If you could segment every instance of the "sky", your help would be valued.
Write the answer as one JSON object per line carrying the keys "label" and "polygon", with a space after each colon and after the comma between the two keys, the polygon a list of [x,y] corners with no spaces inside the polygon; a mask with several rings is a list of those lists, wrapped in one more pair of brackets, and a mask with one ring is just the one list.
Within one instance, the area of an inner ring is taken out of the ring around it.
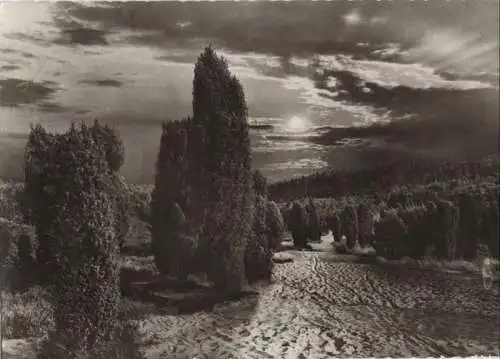
{"label": "sky", "polygon": [[[454,129],[469,121],[468,127],[486,118],[490,121],[498,106],[491,94],[498,88],[498,0],[426,1],[422,1],[254,3],[243,2],[187,3],[168,2],[142,3],[137,2],[90,4],[34,2],[0,3],[0,141],[3,151],[0,161],[0,173],[20,171],[23,141],[32,122],[41,122],[54,131],[64,130],[72,120],[92,121],[96,117],[118,128],[127,146],[126,175],[142,181],[152,177],[162,121],[180,119],[190,114],[193,68],[196,57],[209,41],[227,58],[230,68],[243,83],[249,108],[254,164],[271,178],[277,179],[304,174],[331,166],[344,166],[365,161],[357,148],[318,145],[315,139],[331,128],[382,122],[402,117],[437,118],[442,121],[458,117],[460,125],[448,126]],[[77,39],[67,31],[76,28],[100,30]]]}

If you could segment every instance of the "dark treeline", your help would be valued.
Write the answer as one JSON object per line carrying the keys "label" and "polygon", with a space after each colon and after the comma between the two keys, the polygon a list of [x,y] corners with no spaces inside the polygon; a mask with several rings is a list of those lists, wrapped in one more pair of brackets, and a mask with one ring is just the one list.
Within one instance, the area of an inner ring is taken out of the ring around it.
{"label": "dark treeline", "polygon": [[498,157],[494,156],[489,158],[472,162],[440,162],[432,160],[402,160],[389,164],[367,169],[337,171],[333,170],[314,174],[268,185],[270,196],[276,202],[286,202],[305,197],[340,197],[348,195],[365,194],[375,194],[388,191],[393,187],[400,185],[407,186],[430,183],[460,178],[493,177],[498,178],[499,172]]}

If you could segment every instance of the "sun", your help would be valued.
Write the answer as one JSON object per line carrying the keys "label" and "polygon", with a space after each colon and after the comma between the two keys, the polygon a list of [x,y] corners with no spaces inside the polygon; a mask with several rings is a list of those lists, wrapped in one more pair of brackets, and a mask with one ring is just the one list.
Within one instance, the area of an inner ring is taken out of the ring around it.
{"label": "sun", "polygon": [[358,25],[362,20],[361,16],[357,11],[353,11],[345,15],[344,16],[344,20],[347,25]]}
{"label": "sun", "polygon": [[290,131],[295,132],[301,131],[305,130],[307,126],[307,122],[303,117],[297,116],[292,116],[288,121],[287,126]]}

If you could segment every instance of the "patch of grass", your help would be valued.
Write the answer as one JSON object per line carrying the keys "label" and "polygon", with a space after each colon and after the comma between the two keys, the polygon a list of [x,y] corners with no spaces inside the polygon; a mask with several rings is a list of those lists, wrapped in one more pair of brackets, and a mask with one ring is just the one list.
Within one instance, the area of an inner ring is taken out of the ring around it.
{"label": "patch of grass", "polygon": [[140,325],[137,321],[131,320],[120,320],[112,340],[106,341],[95,346],[89,351],[69,352],[60,344],[65,342],[65,338],[58,333],[52,332],[48,339],[39,347],[39,358],[48,359],[54,357],[65,357],[77,359],[145,359],[145,356],[141,349],[141,338],[143,334],[140,329]]}

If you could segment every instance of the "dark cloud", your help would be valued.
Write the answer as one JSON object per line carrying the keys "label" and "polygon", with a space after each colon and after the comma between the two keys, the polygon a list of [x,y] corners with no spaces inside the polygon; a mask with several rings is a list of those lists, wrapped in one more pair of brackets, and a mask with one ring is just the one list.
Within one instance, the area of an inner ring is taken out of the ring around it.
{"label": "dark cloud", "polygon": [[253,130],[257,130],[262,131],[270,130],[274,129],[274,126],[269,124],[262,124],[258,125],[249,125],[249,128]]}
{"label": "dark cloud", "polygon": [[39,111],[53,113],[58,113],[65,112],[69,111],[65,107],[58,103],[54,102],[42,102],[37,104],[37,108]]}
{"label": "dark cloud", "polygon": [[[334,76],[337,80],[337,94],[332,96],[335,100],[371,106],[391,111],[394,118],[409,116],[406,120],[395,120],[390,123],[380,123],[363,127],[335,128],[313,139],[316,144],[333,144],[345,138],[379,138],[417,150],[427,149],[437,153],[441,152],[447,156],[475,156],[498,152],[498,121],[499,105],[498,90],[489,88],[461,90],[440,88],[428,89],[419,89],[402,86],[387,88],[377,84],[364,81],[349,71],[332,71],[325,71],[324,76]],[[316,85],[321,88],[321,80]]]}
{"label": "dark cloud", "polygon": [[[64,9],[77,18],[99,22],[104,27],[120,26],[133,29],[158,30],[157,34],[148,34],[142,41],[159,44],[167,38],[181,40],[198,38],[211,39],[217,45],[222,45],[235,50],[265,52],[281,55],[315,53],[346,53],[368,57],[378,56],[372,52],[387,43],[397,43],[413,46],[433,27],[448,27],[477,33],[485,40],[492,39],[498,41],[498,3],[494,1],[452,1],[438,0],[431,2],[353,2],[341,1],[312,3],[308,2],[224,2],[216,3],[168,2],[138,2],[116,3],[106,7],[98,6],[90,7],[77,4],[64,5]],[[344,16],[353,11],[358,12],[362,20],[356,27],[345,24]],[[357,46],[363,42],[367,46]]]}
{"label": "dark cloud", "polygon": [[7,79],[0,79],[0,106],[12,106],[14,107],[19,105],[36,103],[41,100],[49,99],[57,89],[54,82],[50,81],[37,82],[24,80],[15,78],[11,78]]}
{"label": "dark cloud", "polygon": [[17,54],[25,58],[36,58],[34,57],[36,56],[31,53],[23,51],[21,51],[9,48],[2,48],[1,50],[0,48],[0,53],[7,54]]}
{"label": "dark cloud", "polygon": [[20,67],[16,65],[12,64],[6,64],[8,65],[4,65],[0,67],[0,71],[10,71],[20,69]]}
{"label": "dark cloud", "polygon": [[119,88],[123,87],[123,83],[121,81],[113,79],[100,79],[96,80],[83,80],[78,83],[85,84],[98,86],[105,87],[114,87]]}
{"label": "dark cloud", "polygon": [[109,45],[105,37],[108,32],[99,30],[82,27],[78,27],[71,29],[65,29],[61,31],[61,35],[58,39],[54,40],[54,43],[60,45],[85,45],[89,46],[94,45]]}

